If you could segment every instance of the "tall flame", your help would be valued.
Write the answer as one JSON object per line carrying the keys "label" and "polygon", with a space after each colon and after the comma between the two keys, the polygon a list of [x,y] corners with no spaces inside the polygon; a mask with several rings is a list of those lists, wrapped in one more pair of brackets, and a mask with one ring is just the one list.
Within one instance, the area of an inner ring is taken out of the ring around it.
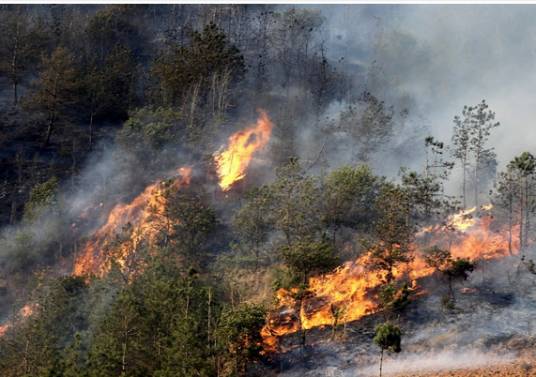
{"label": "tall flame", "polygon": [[255,153],[266,146],[271,135],[273,124],[265,111],[260,110],[258,119],[256,123],[248,128],[235,133],[228,138],[228,145],[226,149],[214,154],[214,158],[219,179],[219,186],[224,191],[228,191],[234,183],[244,178],[248,167]]}
{"label": "tall flame", "polygon": [[[162,183],[158,182],[150,185],[129,203],[121,203],[116,205],[109,214],[106,223],[98,229],[86,244],[82,252],[75,262],[73,274],[79,276],[90,274],[103,275],[110,267],[111,258],[123,268],[128,256],[142,240],[151,243],[155,240],[159,233],[166,225],[163,217],[166,209],[167,200],[163,193]],[[192,171],[191,167],[182,167],[178,169],[178,176],[174,177],[173,184],[178,188],[189,185]],[[132,232],[129,239],[112,246],[117,255],[111,256],[104,251],[109,248],[126,225],[132,226]]]}
{"label": "tall flame", "polygon": [[[303,329],[354,321],[378,310],[375,290],[384,282],[385,274],[381,272],[368,270],[370,254],[365,254],[352,262],[347,262],[332,272],[323,276],[310,277],[307,294],[300,300],[294,298],[296,292],[281,289],[277,292],[278,308],[269,314],[267,323],[262,330],[266,350],[274,349],[277,342],[277,337]],[[472,216],[476,209],[470,209],[450,217],[446,227],[430,227],[424,232],[430,232],[435,244],[450,249],[453,258],[466,258],[474,261],[495,259],[509,255],[508,248],[508,239],[507,234],[490,230],[491,216],[485,215],[481,217]],[[394,277],[399,278],[406,276],[413,284],[418,279],[431,275],[435,270],[426,264],[422,253],[415,245],[413,259],[408,264],[395,270]],[[491,206],[486,206],[483,210],[489,211]]]}

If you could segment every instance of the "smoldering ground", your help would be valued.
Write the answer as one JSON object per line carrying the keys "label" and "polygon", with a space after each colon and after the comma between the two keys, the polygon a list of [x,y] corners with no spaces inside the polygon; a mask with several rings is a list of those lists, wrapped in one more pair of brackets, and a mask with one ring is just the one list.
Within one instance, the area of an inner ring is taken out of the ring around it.
{"label": "smoldering ground", "polygon": [[[530,351],[536,342],[536,324],[533,314],[536,309],[536,295],[533,288],[536,283],[536,277],[525,262],[532,260],[536,254],[532,251],[526,254],[523,262],[519,256],[513,256],[493,261],[481,262],[467,280],[455,285],[456,306],[451,311],[442,306],[441,298],[447,293],[446,280],[437,274],[418,282],[424,294],[417,297],[397,320],[403,329],[401,354],[385,353],[383,371],[385,375],[408,374],[482,368],[502,365],[522,357],[535,357]],[[329,340],[330,328],[312,331],[306,347],[302,348],[295,343],[289,350],[287,356],[292,362],[282,362],[288,369],[281,374],[287,376],[374,376],[378,374],[379,350],[372,342],[374,323],[381,322],[381,316],[372,315],[338,329],[334,340]]]}

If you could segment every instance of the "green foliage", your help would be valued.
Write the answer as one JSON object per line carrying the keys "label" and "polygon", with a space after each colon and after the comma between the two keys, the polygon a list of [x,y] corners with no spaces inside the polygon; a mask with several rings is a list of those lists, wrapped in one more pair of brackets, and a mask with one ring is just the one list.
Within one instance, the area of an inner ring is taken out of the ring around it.
{"label": "green foliage", "polygon": [[536,202],[534,193],[536,192],[536,159],[530,152],[523,152],[509,163],[504,171],[500,173],[495,185],[495,191],[493,199],[498,206],[496,213],[501,217],[506,217],[509,229],[509,251],[513,254],[513,228],[514,224],[518,224],[519,228],[519,233],[518,238],[519,248],[522,252],[528,244],[528,236],[531,219],[536,211]]}
{"label": "green foliage", "polygon": [[147,155],[151,155],[151,151],[159,151],[163,147],[171,143],[178,143],[181,137],[181,133],[184,129],[184,124],[180,112],[174,110],[169,108],[159,108],[153,109],[145,107],[133,112],[123,126],[117,135],[117,140],[123,147],[136,153],[141,156]]}
{"label": "green foliage", "polygon": [[453,287],[453,283],[458,280],[467,280],[469,273],[473,271],[475,267],[474,263],[467,259],[461,258],[453,259],[449,251],[442,249],[437,246],[434,246],[425,250],[424,258],[427,265],[435,269],[440,272],[448,278],[449,295],[442,298],[442,306],[446,308],[454,308],[455,300]]}
{"label": "green foliage", "polygon": [[297,159],[291,159],[288,164],[278,169],[276,181],[271,185],[273,200],[275,204],[272,215],[275,220],[274,228],[282,233],[288,245],[297,240],[304,238],[309,238],[320,232],[321,228],[321,221],[318,201],[320,193],[315,179],[305,174]]}
{"label": "green foliage", "polygon": [[[92,337],[89,355],[90,375],[105,376],[112,374],[131,376],[151,375],[160,376],[189,376],[197,373],[202,376],[212,376],[210,359],[211,355],[211,338],[217,314],[216,300],[211,298],[211,288],[205,286],[195,273],[185,273],[179,266],[174,254],[163,250],[158,256],[148,259],[146,269],[131,285],[127,285],[117,292],[109,308],[93,319],[95,330]],[[108,299],[105,295],[100,299]]]}
{"label": "green foliage", "polygon": [[447,270],[452,261],[450,252],[447,250],[441,248],[436,245],[424,250],[424,259],[426,264],[431,267],[441,272],[443,272]]}
{"label": "green foliage", "polygon": [[132,51],[125,47],[117,46],[106,55],[102,64],[95,60],[89,63],[81,84],[84,97],[84,101],[81,106],[81,110],[86,114],[100,119],[121,120],[125,119],[131,107],[136,103],[134,81],[138,73],[137,63],[134,55]]}
{"label": "green foliage", "polygon": [[296,274],[301,277],[301,281],[305,285],[311,273],[321,273],[326,272],[336,267],[338,263],[338,259],[335,254],[335,250],[332,244],[324,240],[317,241],[304,239],[299,241],[294,242],[290,245],[284,245],[281,249],[281,256],[286,265]]}
{"label": "green foliage", "polygon": [[441,183],[436,176],[421,174],[411,171],[402,170],[402,184],[404,188],[408,193],[412,204],[413,218],[418,221],[430,221],[433,215],[437,215],[441,213],[442,203],[442,187]]}
{"label": "green foliage", "polygon": [[26,101],[26,105],[30,110],[34,110],[41,115],[41,119],[45,129],[44,146],[47,146],[53,133],[58,125],[67,125],[72,118],[73,114],[74,106],[79,99],[80,83],[73,56],[69,50],[62,47],[58,47],[48,57],[44,56],[41,63],[42,68],[33,84],[33,89]]}
{"label": "green foliage", "polygon": [[[15,222],[24,205],[24,219],[39,226],[16,228],[10,238],[1,240],[0,273],[7,276],[15,294],[30,292],[31,316],[14,315],[14,327],[0,341],[0,376],[99,376],[210,376],[243,375],[260,359],[261,331],[267,315],[261,306],[242,304],[246,288],[257,302],[268,298],[251,281],[260,276],[268,287],[270,274],[275,287],[295,288],[295,301],[306,298],[308,277],[329,271],[339,263],[339,256],[360,236],[370,240],[370,264],[363,267],[381,271],[386,283],[375,291],[385,312],[397,313],[408,304],[411,291],[406,284],[394,280],[394,270],[410,260],[416,222],[430,220],[444,206],[443,182],[453,164],[442,159],[448,148],[433,137],[425,138],[426,166],[423,172],[404,171],[400,185],[387,182],[364,165],[343,167],[316,178],[317,160],[305,168],[294,157],[278,169],[274,182],[250,191],[242,201],[231,196],[216,208],[231,208],[219,222],[211,199],[199,186],[177,190],[170,181],[163,185],[167,207],[151,215],[163,217],[155,242],[133,238],[134,226],[130,223],[100,252],[109,253],[111,269],[107,276],[86,281],[75,277],[38,278],[28,284],[28,275],[59,260],[67,261],[61,250],[78,251],[82,221],[66,227],[54,212],[44,212],[45,207],[59,211],[58,184],[72,175],[72,192],[77,192],[77,164],[93,165],[86,159],[94,141],[113,138],[122,147],[116,157],[131,161],[124,171],[167,170],[168,153],[176,154],[177,146],[194,151],[194,159],[212,148],[215,127],[226,127],[256,104],[267,103],[281,134],[276,136],[289,150],[276,157],[282,161],[296,154],[298,125],[313,113],[315,129],[326,138],[324,112],[342,94],[351,102],[334,123],[336,138],[327,140],[318,157],[337,143],[342,132],[355,161],[368,161],[393,137],[397,115],[392,107],[368,92],[357,98],[336,68],[319,39],[323,18],[319,11],[298,8],[266,10],[258,7],[177,7],[113,5],[86,8],[68,7],[1,7],[0,12],[0,74],[9,80],[16,106],[20,84],[28,111],[3,111],[1,129],[17,130],[0,137],[9,166],[0,187],[3,221]],[[454,155],[475,187],[475,202],[496,168],[495,151],[487,145],[491,130],[499,124],[485,102],[464,109],[461,116],[455,118]],[[511,226],[520,218],[520,244],[526,246],[534,204],[536,160],[526,151],[510,163],[498,183],[497,198],[508,211]],[[448,304],[453,306],[452,282],[465,279],[474,268],[472,261],[452,258],[449,252],[436,247],[426,251],[425,261],[449,279]],[[374,342],[383,350],[399,352],[401,332],[397,326],[387,323],[377,327]],[[220,272],[234,276],[233,284],[249,287],[228,292]],[[330,305],[334,328],[344,315],[344,306]],[[44,148],[38,149],[34,132],[44,133]],[[109,175],[89,184],[108,185]],[[112,249],[120,243],[131,253],[123,260],[125,249]],[[43,176],[58,176],[35,186]],[[529,259],[526,266],[534,273],[534,263]],[[45,270],[40,274],[59,275]]]}
{"label": "green foliage", "polygon": [[401,350],[401,336],[402,334],[400,328],[392,323],[387,322],[377,326],[375,330],[373,341],[382,351],[386,350],[390,352],[399,353]]}
{"label": "green foliage", "polygon": [[325,211],[324,222],[335,230],[341,227],[348,227],[354,229],[367,230],[371,221],[374,217],[374,204],[379,193],[382,182],[382,180],[373,174],[369,167],[364,164],[354,168],[349,166],[343,167],[333,171],[325,178],[324,189],[324,203]]}
{"label": "green foliage", "polygon": [[227,36],[213,23],[209,23],[201,32],[193,31],[189,45],[177,47],[159,56],[155,62],[152,69],[154,75],[159,80],[162,100],[163,104],[175,104],[180,103],[188,92],[194,89],[194,95],[200,95],[203,99],[208,89],[210,78],[216,75],[228,74],[231,81],[237,81],[243,76],[245,69],[244,60],[238,49],[228,41]]}
{"label": "green foliage", "polygon": [[80,333],[75,333],[74,339],[70,345],[65,348],[64,355],[62,359],[62,363],[63,377],[87,377],[87,361],[86,357],[87,355],[87,351],[84,347],[83,340],[83,335]]}
{"label": "green foliage", "polygon": [[379,296],[381,307],[385,314],[394,313],[398,313],[402,311],[409,303],[409,299],[411,293],[406,282],[400,286],[398,286],[393,283],[383,285],[380,289]]}
{"label": "green foliage", "polygon": [[127,49],[131,51],[139,50],[145,42],[144,36],[135,21],[136,13],[140,10],[135,7],[124,5],[110,5],[96,12],[89,21],[86,32],[88,43],[87,48],[89,53],[96,55],[99,63],[104,63],[108,56],[116,49]]}
{"label": "green foliage", "polygon": [[447,275],[453,279],[461,279],[466,280],[470,272],[474,271],[474,264],[467,259],[459,258],[458,259],[452,260],[448,268],[445,272]]}
{"label": "green foliage", "polygon": [[481,186],[486,185],[490,179],[494,176],[497,164],[495,160],[496,155],[493,148],[488,147],[487,144],[492,129],[497,127],[501,124],[495,121],[495,113],[490,110],[484,99],[480,103],[474,106],[464,106],[461,116],[455,116],[454,121],[454,127],[452,140],[453,146],[453,157],[460,162],[463,173],[463,184],[462,191],[464,208],[467,208],[467,187],[468,173],[471,172],[471,177],[474,190],[474,205],[479,206],[478,202]]}
{"label": "green foliage", "polygon": [[272,194],[268,186],[263,186],[252,190],[245,195],[245,202],[235,214],[232,221],[234,230],[240,241],[240,247],[244,248],[252,252],[255,258],[255,271],[258,267],[260,262],[262,244],[267,241],[269,233],[273,228],[274,219],[272,218],[273,200]]}
{"label": "green foliage", "polygon": [[256,305],[244,304],[234,308],[228,309],[223,312],[220,320],[221,324],[218,331],[218,340],[221,346],[225,347],[228,354],[232,359],[236,359],[235,373],[242,375],[246,372],[247,363],[258,359],[262,350],[262,338],[260,332],[265,323],[266,311],[263,307]]}
{"label": "green foliage", "polygon": [[289,268],[285,267],[276,267],[272,269],[272,290],[276,291],[281,288],[288,290],[294,287],[299,286],[303,288],[303,278],[300,276],[292,272]]}
{"label": "green foliage", "polygon": [[33,187],[30,192],[30,196],[25,206],[24,213],[24,218],[27,220],[36,220],[45,209],[51,209],[58,205],[57,191],[58,187],[58,180],[55,176],[46,181]]}
{"label": "green foliage", "polygon": [[212,232],[216,229],[217,224],[217,220],[215,212],[206,198],[196,192],[184,189],[172,190],[168,195],[168,204],[166,208],[166,214],[172,221],[172,229],[170,235],[170,240],[186,257],[189,263],[198,263],[202,260],[204,243]]}
{"label": "green foliage", "polygon": [[18,87],[25,79],[30,69],[35,68],[39,60],[39,56],[46,43],[47,36],[40,24],[34,20],[24,11],[20,9],[13,9],[9,11],[4,11],[0,13],[0,75],[8,78],[12,86],[13,98],[13,104],[16,106],[18,102]]}
{"label": "green foliage", "polygon": [[354,159],[363,162],[367,162],[375,151],[392,136],[394,124],[393,119],[394,114],[393,109],[385,106],[385,103],[370,93],[365,92],[356,103],[350,104],[347,110],[341,113],[339,122],[342,129],[348,134],[352,141],[352,148]]}
{"label": "green foliage", "polygon": [[376,242],[371,245],[365,242],[365,245],[370,252],[371,260],[371,264],[370,268],[385,271],[385,282],[389,283],[394,279],[393,272],[394,267],[399,264],[408,262],[410,259],[410,254],[414,232],[414,226],[410,223],[411,213],[411,204],[407,192],[400,187],[392,184],[385,184],[382,189],[376,203],[376,209],[378,217],[374,224],[373,234],[376,236]]}
{"label": "green foliage", "polygon": [[512,167],[519,171],[522,176],[528,176],[534,173],[536,169],[536,159],[530,152],[524,152],[514,158],[511,163]]}
{"label": "green foliage", "polygon": [[86,283],[81,279],[76,277],[64,277],[53,279],[40,279],[29,306],[31,312],[27,311],[19,316],[17,329],[0,338],[0,375],[10,375],[14,371],[16,376],[62,376],[63,349],[71,344],[75,329],[86,326],[84,315],[87,289]]}
{"label": "green foliage", "polygon": [[94,333],[89,355],[89,367],[93,376],[120,375],[134,375],[133,371],[147,372],[143,364],[143,356],[146,351],[146,345],[142,337],[145,323],[142,318],[139,305],[136,298],[131,291],[125,290],[120,292],[109,309],[109,314],[100,320]]}

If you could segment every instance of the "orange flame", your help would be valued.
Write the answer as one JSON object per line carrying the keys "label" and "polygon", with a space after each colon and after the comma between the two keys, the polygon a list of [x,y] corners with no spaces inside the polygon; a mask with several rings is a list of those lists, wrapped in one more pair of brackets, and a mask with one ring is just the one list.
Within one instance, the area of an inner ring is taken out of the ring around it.
{"label": "orange flame", "polygon": [[[35,306],[37,305],[33,304],[26,304],[19,310],[18,314],[21,319],[24,319],[29,317],[33,315]],[[13,323],[12,319],[0,324],[0,337],[4,336],[9,329],[13,327]]]}
{"label": "orange flame", "polygon": [[[279,337],[299,330],[354,321],[377,311],[378,307],[375,290],[384,282],[385,273],[368,269],[370,255],[366,253],[353,262],[347,262],[330,273],[323,276],[309,278],[308,293],[300,300],[295,298],[296,291],[280,289],[277,293],[277,309],[269,314],[267,323],[261,332],[266,350],[274,350]],[[485,215],[481,218],[473,215],[477,209],[470,209],[450,217],[446,227],[430,227],[417,235],[433,231],[434,243],[442,247],[449,248],[453,258],[466,258],[472,260],[486,260],[500,258],[509,255],[507,234],[490,230],[491,216]],[[405,276],[414,284],[416,280],[433,274],[435,270],[426,264],[421,251],[415,246],[411,262],[393,271],[395,279],[399,279]],[[457,231],[450,234],[444,230],[448,227]],[[486,206],[483,210],[489,211],[492,207]]]}
{"label": "orange flame", "polygon": [[255,153],[259,150],[265,147],[269,140],[273,126],[273,124],[265,111],[259,110],[259,117],[256,124],[244,130],[239,131],[235,133],[228,138],[228,148],[214,154],[214,158],[219,179],[219,186],[224,191],[228,191],[234,183],[244,178],[248,167]]}
{"label": "orange flame", "polygon": [[468,209],[467,209],[453,215],[449,217],[448,225],[452,226],[456,230],[463,232],[472,227],[476,224],[476,220],[474,216],[477,208],[473,207]]}
{"label": "orange flame", "polygon": [[[163,193],[163,185],[158,182],[150,185],[139,195],[128,204],[124,203],[117,204],[111,211],[105,224],[97,230],[91,239],[86,244],[81,254],[75,262],[73,274],[79,276],[90,274],[95,274],[101,276],[109,270],[112,259],[122,267],[125,267],[126,261],[130,254],[142,240],[150,244],[155,241],[160,231],[167,226],[164,219],[167,201]],[[191,167],[180,167],[178,171],[178,176],[174,178],[173,184],[178,188],[189,185],[192,171]],[[132,226],[132,232],[129,239],[121,242],[112,248],[119,254],[112,256],[104,251],[110,247],[125,226]]]}

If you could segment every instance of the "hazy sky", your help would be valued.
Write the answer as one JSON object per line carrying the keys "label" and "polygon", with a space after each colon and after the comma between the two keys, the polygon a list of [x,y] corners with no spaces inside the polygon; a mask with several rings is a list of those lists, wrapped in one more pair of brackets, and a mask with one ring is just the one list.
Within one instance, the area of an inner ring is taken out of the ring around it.
{"label": "hazy sky", "polygon": [[330,53],[333,58],[344,57],[345,62],[357,65],[368,65],[375,60],[388,91],[409,95],[414,98],[436,136],[449,140],[451,133],[453,116],[461,111],[464,104],[475,104],[485,98],[503,125],[494,132],[493,141],[496,147],[501,166],[514,155],[526,149],[536,154],[536,21],[536,5],[350,5],[328,6],[318,6],[326,17],[326,38],[329,42]]}

